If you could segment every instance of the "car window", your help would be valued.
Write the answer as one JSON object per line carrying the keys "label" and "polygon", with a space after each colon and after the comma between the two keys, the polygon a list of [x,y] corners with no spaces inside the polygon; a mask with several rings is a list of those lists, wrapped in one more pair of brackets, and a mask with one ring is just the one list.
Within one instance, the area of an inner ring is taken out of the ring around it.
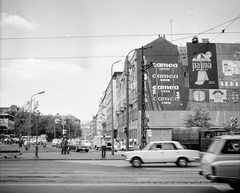
{"label": "car window", "polygon": [[159,143],[154,143],[150,146],[149,150],[161,150],[162,149],[162,145]]}
{"label": "car window", "polygon": [[221,140],[213,140],[208,149],[207,152],[210,153],[214,154],[219,146],[222,142]]}
{"label": "car window", "polygon": [[205,132],[205,138],[212,138],[212,133],[210,132]]}
{"label": "car window", "polygon": [[240,140],[228,140],[225,145],[222,151],[223,154],[240,154]]}
{"label": "car window", "polygon": [[162,145],[164,150],[176,150],[177,149],[175,145],[172,143],[163,143]]}

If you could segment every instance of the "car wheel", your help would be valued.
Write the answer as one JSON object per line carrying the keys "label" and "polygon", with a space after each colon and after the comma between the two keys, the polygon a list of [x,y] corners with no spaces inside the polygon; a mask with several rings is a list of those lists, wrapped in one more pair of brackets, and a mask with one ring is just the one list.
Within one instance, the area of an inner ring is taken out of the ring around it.
{"label": "car wheel", "polygon": [[85,150],[85,151],[87,154],[89,150]]}
{"label": "car wheel", "polygon": [[140,158],[136,157],[132,159],[132,166],[138,168],[136,167],[141,167],[142,162]]}
{"label": "car wheel", "polygon": [[79,149],[77,148],[74,150],[77,152],[79,152]]}
{"label": "car wheel", "polygon": [[230,183],[230,185],[229,183],[230,187],[234,189],[235,190],[240,190],[240,188],[239,183]]}
{"label": "car wheel", "polygon": [[188,163],[188,162],[186,158],[179,158],[177,161],[177,165],[180,167],[186,167]]}

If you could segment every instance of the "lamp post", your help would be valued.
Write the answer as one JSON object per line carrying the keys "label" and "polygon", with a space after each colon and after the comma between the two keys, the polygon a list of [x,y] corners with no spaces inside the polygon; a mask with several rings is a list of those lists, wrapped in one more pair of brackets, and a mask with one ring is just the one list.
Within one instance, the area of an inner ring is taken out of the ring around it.
{"label": "lamp post", "polygon": [[43,91],[32,95],[30,101],[30,110],[29,125],[30,127],[28,133],[28,144],[30,147],[30,140],[31,128],[32,124],[31,126],[31,121],[32,107],[32,100],[35,95],[37,95],[45,93],[45,91]]}
{"label": "lamp post", "polygon": [[60,121],[59,118],[55,118],[55,117],[59,115],[59,113],[57,113],[54,117],[54,121],[53,120],[54,124],[53,126],[54,128],[54,140],[56,137],[56,124],[59,124]]}
{"label": "lamp post", "polygon": [[126,62],[126,151],[130,150],[129,149],[129,62],[128,57],[130,53],[136,50],[137,49],[134,49],[132,50],[127,54],[125,62]]}
{"label": "lamp post", "polygon": [[37,110],[36,116],[37,114],[36,127],[36,137],[35,152],[35,158],[39,158],[38,153],[38,133],[39,119],[40,112]]}
{"label": "lamp post", "polygon": [[114,64],[115,64],[121,61],[122,60],[117,60],[119,61],[114,62],[111,67],[111,104],[112,120],[112,143],[111,154],[114,155],[114,114],[113,99],[113,68]]}

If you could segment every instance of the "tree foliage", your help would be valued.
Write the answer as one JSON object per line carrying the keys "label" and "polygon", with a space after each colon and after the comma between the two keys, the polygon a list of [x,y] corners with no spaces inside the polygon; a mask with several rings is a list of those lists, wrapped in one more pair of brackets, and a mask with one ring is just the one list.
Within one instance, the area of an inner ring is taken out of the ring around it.
{"label": "tree foliage", "polygon": [[[31,115],[31,135],[34,136],[36,135],[36,128],[38,125],[38,135],[45,134],[47,135],[47,140],[50,141],[54,138],[54,129],[55,131],[55,138],[61,138],[63,134],[63,126],[66,131],[67,131],[66,136],[72,138],[78,137],[82,137],[82,132],[79,125],[74,122],[74,121],[70,119],[66,119],[66,120],[65,124],[56,124],[54,121],[56,117],[52,115],[37,115],[35,111],[37,110],[35,108],[33,112]],[[15,133],[18,135],[27,135],[30,128],[30,112],[26,112],[25,109],[20,109],[15,115],[14,122],[15,120]]]}
{"label": "tree foliage", "polygon": [[189,128],[192,127],[204,127],[209,128],[214,125],[210,123],[211,119],[209,115],[210,115],[210,113],[205,111],[205,110],[200,107],[194,110],[195,114],[193,115],[188,115],[186,119],[184,119],[184,125]]}

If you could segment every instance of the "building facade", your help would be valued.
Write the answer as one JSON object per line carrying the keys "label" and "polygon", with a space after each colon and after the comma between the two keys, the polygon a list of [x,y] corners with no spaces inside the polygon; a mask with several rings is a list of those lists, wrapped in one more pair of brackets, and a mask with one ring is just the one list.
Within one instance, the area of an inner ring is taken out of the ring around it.
{"label": "building facade", "polygon": [[[210,113],[211,123],[216,127],[223,127],[230,121],[231,117],[235,117],[240,121],[240,44],[232,44],[210,43],[205,40],[204,42],[195,44],[191,43],[187,43],[185,47],[179,47],[166,40],[167,39],[161,37],[146,45],[152,47],[146,50],[136,49],[133,55],[129,61],[129,120],[129,138],[135,138],[140,143],[142,139],[142,123],[141,116],[143,99],[145,103],[145,109],[149,115],[149,127],[153,133],[147,140],[172,140],[172,128],[179,128],[184,127],[184,121],[190,113],[193,115],[196,108],[201,107]],[[123,130],[126,125],[126,73],[121,73],[116,78],[116,83],[115,87],[116,91],[116,108],[114,108],[114,114],[117,131],[117,137],[121,139],[127,138]],[[111,129],[111,110],[108,111],[107,127]],[[152,66],[145,70],[144,80],[142,80],[142,60],[145,67]],[[142,87],[145,92],[142,97]],[[108,97],[107,104],[111,102]]]}

